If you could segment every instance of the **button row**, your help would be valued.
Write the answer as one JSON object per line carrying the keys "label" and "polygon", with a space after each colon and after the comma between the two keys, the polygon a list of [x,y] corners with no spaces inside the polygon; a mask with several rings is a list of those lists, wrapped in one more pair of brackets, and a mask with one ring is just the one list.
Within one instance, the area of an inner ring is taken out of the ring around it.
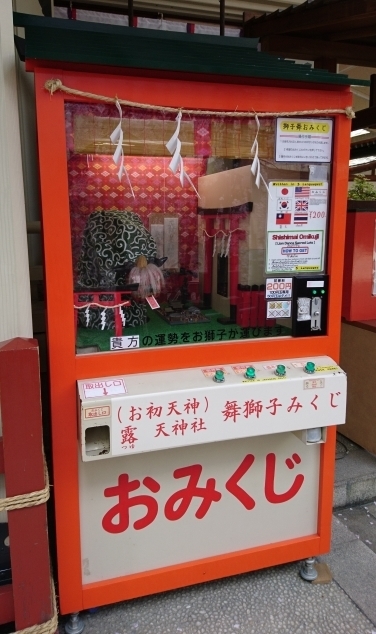
{"label": "button row", "polygon": [[[255,369],[251,366],[246,368],[244,376],[247,380],[252,380],[256,378],[256,373]],[[275,376],[282,377],[286,376],[286,366],[282,364],[277,364],[275,371]],[[216,382],[220,383],[225,381],[225,373],[221,370],[216,370],[213,379]],[[316,367],[314,362],[308,361],[303,369],[306,373],[310,374],[314,374]]]}

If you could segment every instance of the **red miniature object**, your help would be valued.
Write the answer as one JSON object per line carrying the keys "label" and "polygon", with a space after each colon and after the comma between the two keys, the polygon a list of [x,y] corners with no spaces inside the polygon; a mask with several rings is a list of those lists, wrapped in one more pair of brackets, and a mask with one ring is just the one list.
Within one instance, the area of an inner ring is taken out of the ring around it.
{"label": "red miniature object", "polygon": [[[131,301],[121,299],[121,295],[131,295],[131,291],[107,291],[103,290],[97,291],[92,291],[91,289],[86,291],[76,292],[74,294],[75,328],[77,333],[78,315],[78,310],[80,309],[94,304],[103,307],[107,307],[114,308],[115,330],[115,337],[121,337],[122,335],[123,323],[122,322],[120,310],[121,306],[127,306],[131,305]],[[89,295],[93,298],[90,301],[79,299],[84,295]],[[113,298],[104,300],[102,299],[103,295],[112,295]]]}

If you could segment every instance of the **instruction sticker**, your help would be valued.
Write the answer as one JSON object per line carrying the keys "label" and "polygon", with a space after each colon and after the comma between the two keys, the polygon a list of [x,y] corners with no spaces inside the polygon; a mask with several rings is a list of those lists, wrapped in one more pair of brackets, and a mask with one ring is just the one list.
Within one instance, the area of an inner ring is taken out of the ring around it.
{"label": "instruction sticker", "polygon": [[330,162],[331,158],[332,137],[333,123],[331,119],[307,119],[277,118],[276,147],[276,161],[285,162],[295,162],[326,163]]}
{"label": "instruction sticker", "polygon": [[[327,217],[328,185],[327,181],[271,181],[269,185],[270,196],[268,202],[267,241],[267,258],[266,269],[267,273],[311,271],[323,271],[323,266]],[[283,202],[287,202],[284,209]]]}
{"label": "instruction sticker", "polygon": [[291,316],[291,301],[267,301],[267,319],[278,318],[287,318]]}
{"label": "instruction sticker", "polygon": [[205,377],[209,378],[213,378],[217,370],[224,372],[222,373],[227,374],[225,368],[221,367],[217,367],[215,368],[206,368],[202,369],[202,371]]}
{"label": "instruction sticker", "polygon": [[266,299],[288,299],[292,297],[292,278],[290,277],[288,278],[270,278],[266,280],[266,288],[265,295]]}
{"label": "instruction sticker", "polygon": [[88,381],[82,384],[83,389],[85,398],[95,398],[103,396],[113,395],[118,394],[125,394],[127,390],[123,379],[93,379],[92,381]]}

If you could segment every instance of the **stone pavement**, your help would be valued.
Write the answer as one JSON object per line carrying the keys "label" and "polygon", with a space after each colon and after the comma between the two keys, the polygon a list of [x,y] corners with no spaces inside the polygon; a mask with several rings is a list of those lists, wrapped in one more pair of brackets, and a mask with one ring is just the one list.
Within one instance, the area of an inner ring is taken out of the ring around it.
{"label": "stone pavement", "polygon": [[[313,584],[302,580],[298,573],[299,566],[297,562],[174,591],[121,603],[83,614],[86,634],[376,634],[376,458],[342,437],[338,435],[335,495],[331,552],[319,560],[328,564],[334,580],[327,584]],[[64,632],[62,619],[59,631]]]}

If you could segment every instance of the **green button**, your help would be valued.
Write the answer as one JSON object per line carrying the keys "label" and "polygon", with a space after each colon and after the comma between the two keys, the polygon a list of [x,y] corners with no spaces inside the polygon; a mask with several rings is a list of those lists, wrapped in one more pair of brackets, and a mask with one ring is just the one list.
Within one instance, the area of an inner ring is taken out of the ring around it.
{"label": "green button", "polygon": [[214,375],[213,380],[217,382],[224,382],[225,378],[224,377],[224,372],[221,370],[216,370]]}
{"label": "green button", "polygon": [[304,368],[305,372],[312,374],[315,372],[315,364],[314,362],[310,362],[308,361],[305,366]]}
{"label": "green button", "polygon": [[321,292],[321,294],[325,294],[326,291],[324,290],[326,289],[322,289]]}
{"label": "green button", "polygon": [[245,372],[244,376],[248,379],[253,379],[256,377],[256,373],[254,368],[252,367],[248,367]]}
{"label": "green button", "polygon": [[276,375],[279,376],[285,376],[286,374],[286,367],[283,365],[277,365],[275,372]]}
{"label": "green button", "polygon": [[313,295],[316,295],[317,293],[316,289],[315,291],[314,289],[312,292]]}

